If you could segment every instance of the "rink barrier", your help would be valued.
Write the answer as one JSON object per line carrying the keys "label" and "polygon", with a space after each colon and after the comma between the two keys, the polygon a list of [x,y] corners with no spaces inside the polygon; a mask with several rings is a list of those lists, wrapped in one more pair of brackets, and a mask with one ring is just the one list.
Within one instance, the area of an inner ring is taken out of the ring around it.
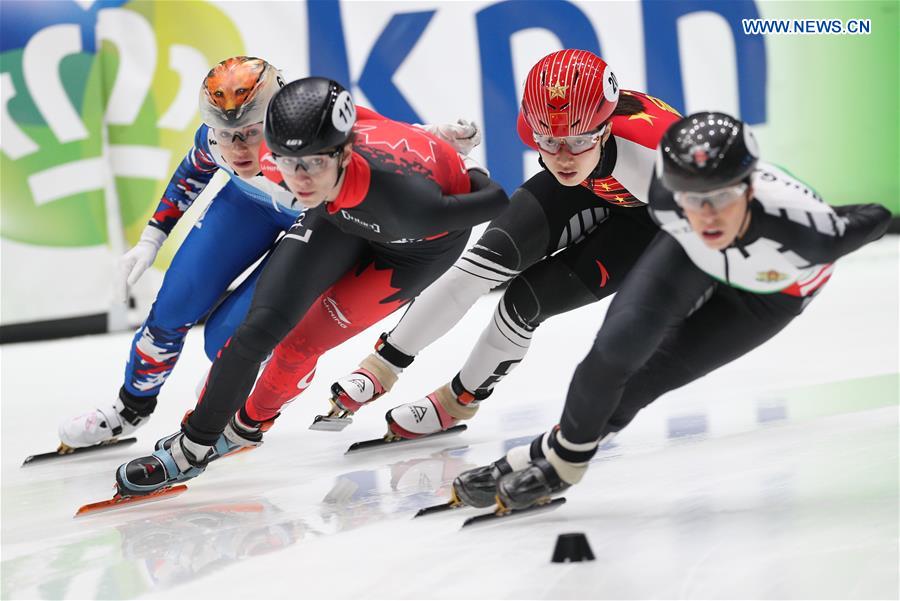
{"label": "rink barrier", "polygon": [[46,340],[104,333],[108,332],[108,313],[99,313],[90,315],[6,325],[0,326],[0,344]]}

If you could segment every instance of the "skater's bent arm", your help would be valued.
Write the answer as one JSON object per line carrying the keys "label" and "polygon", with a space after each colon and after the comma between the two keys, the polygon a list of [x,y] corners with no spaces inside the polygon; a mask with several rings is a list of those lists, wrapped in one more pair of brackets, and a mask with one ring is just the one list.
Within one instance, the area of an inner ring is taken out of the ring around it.
{"label": "skater's bent arm", "polygon": [[172,176],[166,188],[158,206],[148,224],[168,235],[199,194],[206,186],[219,168],[209,151],[206,141],[206,126],[201,126],[196,133],[194,145],[185,156]]}
{"label": "skater's bent arm", "polygon": [[878,204],[862,204],[834,207],[837,218],[844,222],[843,234],[835,237],[832,246],[833,260],[850,253],[873,241],[881,238],[886,232],[889,226],[892,215],[886,207]]}
{"label": "skater's bent arm", "polygon": [[830,223],[823,225],[825,220],[819,218],[819,226],[812,227],[785,219],[775,226],[779,239],[786,241],[794,251],[814,264],[831,263],[842,257],[883,236],[887,229],[891,218],[891,212],[881,205],[873,204],[826,207]]}
{"label": "skater's bent arm", "polygon": [[454,195],[441,194],[439,190],[420,194],[415,198],[407,198],[407,208],[401,212],[404,223],[400,226],[408,237],[426,237],[449,231],[460,231],[488,221],[502,212],[509,205],[509,199],[502,187],[481,172],[473,170],[469,172],[473,192]]}

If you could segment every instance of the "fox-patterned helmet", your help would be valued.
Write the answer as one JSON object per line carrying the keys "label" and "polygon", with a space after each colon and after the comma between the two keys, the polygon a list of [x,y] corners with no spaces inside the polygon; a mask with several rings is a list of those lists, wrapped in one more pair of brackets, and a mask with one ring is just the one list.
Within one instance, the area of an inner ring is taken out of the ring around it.
{"label": "fox-patterned helmet", "polygon": [[201,85],[199,102],[201,117],[204,123],[215,129],[236,129],[264,121],[266,109],[270,99],[284,84],[281,72],[264,60],[255,57],[239,56],[224,60],[210,70]]}

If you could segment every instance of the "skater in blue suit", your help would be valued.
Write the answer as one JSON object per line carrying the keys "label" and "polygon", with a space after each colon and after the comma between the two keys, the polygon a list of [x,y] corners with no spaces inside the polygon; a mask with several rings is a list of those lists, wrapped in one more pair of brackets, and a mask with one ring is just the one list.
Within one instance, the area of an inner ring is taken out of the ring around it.
{"label": "skater in blue suit", "polygon": [[284,84],[280,72],[262,59],[242,56],[226,59],[209,71],[200,89],[200,112],[204,122],[196,132],[194,144],[172,176],[159,205],[135,246],[120,259],[115,292],[124,302],[128,290],[152,264],[168,234],[219,169],[224,171],[230,179],[211,201],[175,255],[148,316],[133,339],[122,385],[117,395],[88,412],[62,422],[58,428],[63,450],[98,445],[130,434],[147,422],[156,405],[158,394],[178,361],[188,330],[205,316],[209,316],[205,331],[205,351],[211,361],[245,316],[262,264],[216,308],[216,304],[234,280],[269,251],[282,232],[288,229],[302,211],[291,194],[274,186],[261,175],[258,156],[263,136],[263,121],[268,100]]}

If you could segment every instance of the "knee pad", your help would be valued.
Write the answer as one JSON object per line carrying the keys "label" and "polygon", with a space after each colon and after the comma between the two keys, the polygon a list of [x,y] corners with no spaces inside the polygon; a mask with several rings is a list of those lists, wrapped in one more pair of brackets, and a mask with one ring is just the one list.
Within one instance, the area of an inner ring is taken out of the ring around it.
{"label": "knee pad", "polygon": [[490,263],[494,263],[512,271],[517,271],[521,269],[522,259],[522,252],[510,234],[498,227],[489,227],[482,235],[476,245],[465,252],[471,254]]}
{"label": "knee pad", "polygon": [[513,318],[521,321],[522,325],[532,330],[551,317],[597,301],[597,296],[577,278],[577,274],[561,261],[552,258],[542,263],[534,266],[512,280],[504,296],[505,308]]}
{"label": "knee pad", "polygon": [[504,305],[506,314],[520,327],[530,331],[535,329],[544,319],[541,310],[541,305],[530,283],[521,275],[511,281],[501,300]]}

